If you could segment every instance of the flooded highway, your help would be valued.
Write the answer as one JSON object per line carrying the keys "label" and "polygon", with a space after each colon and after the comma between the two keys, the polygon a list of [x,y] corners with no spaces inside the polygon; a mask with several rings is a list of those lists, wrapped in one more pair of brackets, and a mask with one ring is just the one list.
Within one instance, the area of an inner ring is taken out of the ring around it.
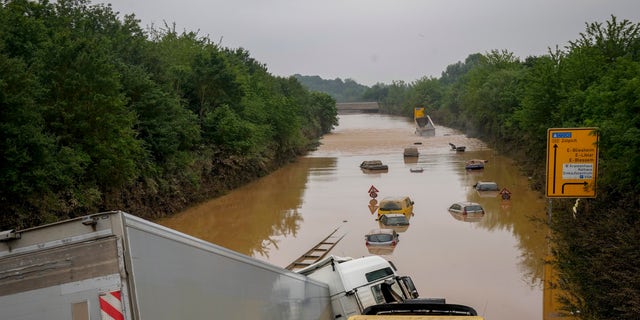
{"label": "flooded highway", "polygon": [[[157,222],[163,225],[250,256],[284,267],[337,228],[344,237],[332,251],[334,255],[356,257],[370,255],[364,240],[365,233],[380,226],[368,206],[387,196],[408,196],[416,203],[409,227],[400,231],[399,242],[394,249],[381,252],[398,267],[400,274],[412,276],[421,297],[446,298],[447,302],[470,305],[487,319],[497,320],[518,319],[543,319],[543,259],[548,254],[545,199],[542,195],[529,189],[528,182],[511,160],[498,154],[477,140],[468,138],[449,128],[437,127],[435,137],[415,136],[413,122],[401,117],[373,114],[340,114],[340,125],[322,139],[318,149],[266,177],[219,197]],[[479,194],[472,186],[478,181],[492,181],[511,192],[511,200],[505,201],[496,195]],[[451,214],[448,206],[459,201],[472,201],[481,204],[487,212],[482,216]],[[364,173],[358,166],[364,160],[380,160],[389,167],[385,172]],[[466,171],[463,164],[470,159],[487,159],[484,170]],[[403,158],[404,147],[418,147],[419,158]],[[454,152],[448,143],[466,147],[466,152]],[[376,201],[372,201],[369,191],[372,186],[378,190]]]}

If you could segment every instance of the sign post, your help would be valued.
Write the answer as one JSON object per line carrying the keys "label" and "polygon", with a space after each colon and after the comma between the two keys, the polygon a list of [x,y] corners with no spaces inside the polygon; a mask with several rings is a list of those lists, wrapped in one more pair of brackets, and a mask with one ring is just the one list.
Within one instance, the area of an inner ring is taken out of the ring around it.
{"label": "sign post", "polygon": [[551,198],[594,198],[596,194],[596,183],[598,164],[598,133],[597,128],[553,128],[548,130],[547,140],[546,185],[546,197]]}
{"label": "sign post", "polygon": [[501,196],[502,200],[510,200],[511,192],[506,188],[502,188],[502,189],[499,193]]}
{"label": "sign post", "polygon": [[371,186],[368,191],[370,197],[372,198],[369,203],[369,207],[371,214],[375,213],[375,212],[378,208],[377,203],[378,203],[376,199],[378,194],[379,190],[372,185]]}

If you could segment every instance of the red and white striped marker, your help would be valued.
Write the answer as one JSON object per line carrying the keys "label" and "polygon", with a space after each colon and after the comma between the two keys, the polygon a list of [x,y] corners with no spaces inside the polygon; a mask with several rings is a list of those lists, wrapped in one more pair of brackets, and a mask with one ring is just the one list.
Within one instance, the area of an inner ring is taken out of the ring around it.
{"label": "red and white striped marker", "polygon": [[101,316],[102,320],[124,320],[123,311],[122,313],[121,291],[112,291],[114,292],[103,293],[100,295],[99,300],[101,312]]}

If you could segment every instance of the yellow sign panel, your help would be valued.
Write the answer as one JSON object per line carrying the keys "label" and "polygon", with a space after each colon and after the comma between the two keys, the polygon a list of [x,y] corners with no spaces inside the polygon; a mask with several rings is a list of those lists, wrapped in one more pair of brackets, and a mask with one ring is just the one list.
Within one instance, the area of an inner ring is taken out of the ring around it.
{"label": "yellow sign panel", "polygon": [[554,128],[548,129],[547,142],[547,171],[546,196],[550,198],[554,197],[575,198],[592,198],[596,196],[596,181],[598,165],[598,133],[597,128]]}

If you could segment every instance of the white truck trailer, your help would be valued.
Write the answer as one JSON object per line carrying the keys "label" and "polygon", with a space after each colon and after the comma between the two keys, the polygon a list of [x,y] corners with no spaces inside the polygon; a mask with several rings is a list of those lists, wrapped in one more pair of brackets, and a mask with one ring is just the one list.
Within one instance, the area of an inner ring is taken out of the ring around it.
{"label": "white truck trailer", "polygon": [[[397,290],[402,282],[404,298],[418,296],[408,277],[398,277],[389,262],[381,258],[339,259],[331,257],[307,268],[302,272],[293,272],[232,251],[120,211],[96,214],[19,231],[7,230],[0,233],[0,312],[3,319],[21,320],[60,319],[70,320],[107,319],[145,320],[150,319],[343,319],[381,300],[379,296],[368,297],[363,292],[382,293],[385,287],[395,284]],[[327,276],[327,265],[340,265],[342,279]]]}
{"label": "white truck trailer", "polygon": [[332,312],[329,305],[327,285],[309,278],[203,241],[122,212],[108,212],[24,230],[20,232],[4,231],[0,245],[0,309],[2,319],[22,320],[61,319],[71,320],[108,319],[330,319]]}

